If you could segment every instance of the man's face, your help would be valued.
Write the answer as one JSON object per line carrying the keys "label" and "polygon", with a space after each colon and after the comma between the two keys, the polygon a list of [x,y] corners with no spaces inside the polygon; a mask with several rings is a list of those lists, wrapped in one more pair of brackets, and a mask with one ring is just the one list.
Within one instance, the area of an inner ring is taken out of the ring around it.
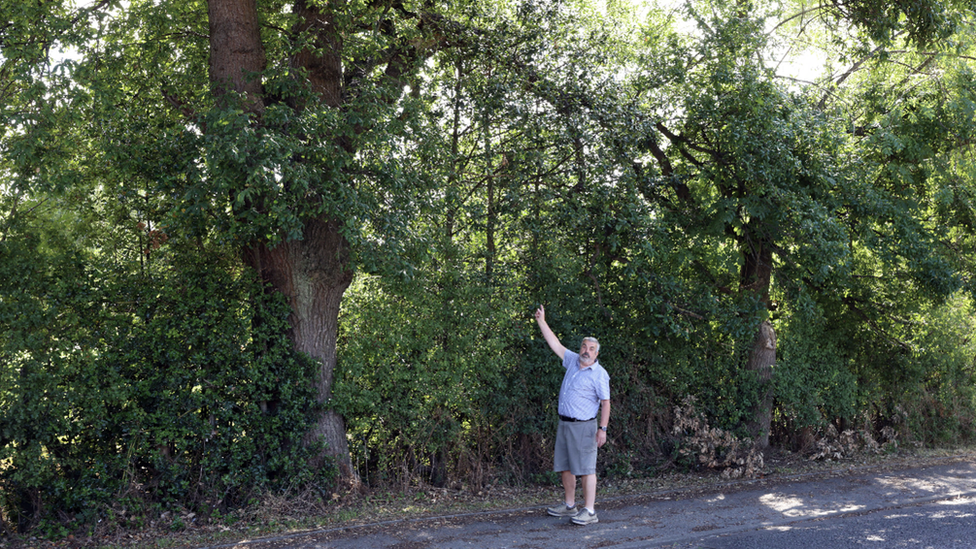
{"label": "man's face", "polygon": [[580,354],[580,362],[585,366],[589,366],[595,362],[599,351],[597,343],[590,341],[584,341],[581,345]]}

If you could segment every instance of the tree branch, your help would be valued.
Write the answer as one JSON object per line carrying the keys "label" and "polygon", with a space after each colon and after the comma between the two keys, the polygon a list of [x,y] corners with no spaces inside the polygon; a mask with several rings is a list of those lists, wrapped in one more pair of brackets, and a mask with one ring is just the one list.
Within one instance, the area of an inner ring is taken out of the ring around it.
{"label": "tree branch", "polygon": [[905,350],[910,350],[910,345],[907,344],[888,334],[878,325],[876,321],[868,316],[865,312],[860,309],[854,299],[850,297],[844,297],[840,301],[849,307],[848,308],[869,324],[878,335],[880,335],[886,339],[891,343],[900,347]]}

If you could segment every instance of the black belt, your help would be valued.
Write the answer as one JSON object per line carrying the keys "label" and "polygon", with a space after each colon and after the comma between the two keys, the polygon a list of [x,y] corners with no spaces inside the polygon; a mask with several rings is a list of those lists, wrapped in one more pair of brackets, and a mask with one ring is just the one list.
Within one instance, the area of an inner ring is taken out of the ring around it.
{"label": "black belt", "polygon": [[566,422],[586,422],[591,421],[596,419],[596,415],[592,418],[586,420],[582,420],[574,418],[561,415],[559,415],[560,420]]}

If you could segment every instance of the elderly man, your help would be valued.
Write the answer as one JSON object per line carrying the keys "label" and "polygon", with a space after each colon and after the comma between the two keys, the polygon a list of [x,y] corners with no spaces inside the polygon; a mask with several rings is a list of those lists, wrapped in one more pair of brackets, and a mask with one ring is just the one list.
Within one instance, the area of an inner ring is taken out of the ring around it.
{"label": "elderly man", "polygon": [[[579,354],[565,348],[546,323],[544,307],[540,306],[534,315],[543,336],[550,347],[562,361],[565,372],[560,391],[558,405],[559,422],[554,455],[554,471],[560,472],[565,495],[564,502],[548,509],[550,515],[561,517],[571,516],[574,524],[584,525],[599,522],[594,508],[597,481],[596,472],[597,451],[606,441],[610,410],[610,398],[609,375],[597,361],[600,347],[598,341],[591,337],[583,338]],[[582,477],[584,504],[582,510],[576,507],[576,479]]]}

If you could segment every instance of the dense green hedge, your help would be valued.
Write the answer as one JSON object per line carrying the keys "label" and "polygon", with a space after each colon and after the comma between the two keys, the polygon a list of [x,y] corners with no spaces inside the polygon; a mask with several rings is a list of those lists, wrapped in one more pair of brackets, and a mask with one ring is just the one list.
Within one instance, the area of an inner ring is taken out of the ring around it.
{"label": "dense green hedge", "polygon": [[118,499],[131,498],[130,507],[144,504],[179,505],[208,510],[238,506],[262,491],[314,484],[327,485],[334,472],[308,468],[309,450],[299,443],[316,408],[311,382],[316,365],[292,352],[284,333],[288,311],[281,301],[263,294],[247,273],[228,264],[213,265],[214,257],[187,253],[134,273],[82,253],[37,243],[44,239],[29,232],[0,243],[0,479],[0,514],[22,530],[66,515],[91,525]]}
{"label": "dense green hedge", "polygon": [[[292,353],[286,337],[287,306],[261,290],[230,253],[196,254],[198,243],[171,243],[143,254],[143,263],[98,257],[39,225],[13,233],[0,244],[0,360],[0,495],[3,520],[24,530],[47,524],[94,523],[118,500],[130,505],[183,505],[209,512],[244,505],[264,491],[329,486],[334,472],[307,466],[312,449],[303,448],[302,437],[317,409],[311,385],[316,365]],[[674,425],[687,396],[695,396],[695,411],[712,427],[740,437],[759,390],[753,375],[742,368],[760,310],[752,303],[693,284],[693,279],[646,274],[675,271],[666,252],[655,256],[635,259],[626,269],[603,265],[604,292],[597,297],[583,271],[587,258],[566,253],[556,266],[543,257],[511,256],[495,265],[501,275],[489,282],[481,271],[441,264],[406,279],[361,275],[349,291],[343,309],[334,405],[347,419],[353,463],[368,486],[432,484],[453,486],[556,481],[549,469],[561,368],[539,335],[531,313],[540,302],[546,304],[550,323],[567,347],[574,348],[585,334],[602,341],[601,361],[612,375],[613,403],[610,443],[601,454],[602,476],[646,476],[667,467],[699,468]],[[848,316],[828,296],[783,293],[772,320],[778,334],[773,445],[796,450],[801,430],[824,439],[830,429],[851,429],[887,442],[950,443],[972,438],[975,425],[972,304],[963,294],[941,305],[911,299],[883,325]]]}
{"label": "dense green hedge", "polygon": [[[519,266],[511,265],[511,276],[489,288],[445,271],[402,284],[363,275],[350,290],[344,309],[335,402],[347,418],[354,462],[363,478],[374,485],[425,483],[456,486],[495,482],[549,482],[561,368],[539,335],[531,312],[545,298],[549,322],[566,346],[574,349],[584,335],[596,335],[602,342],[601,361],[611,373],[613,394],[610,444],[601,452],[601,474],[612,476],[648,475],[669,467],[698,467],[678,455],[684,437],[673,432],[676,410],[690,394],[696,398],[695,410],[713,427],[742,439],[760,388],[754,374],[741,367],[754,337],[755,306],[704,290],[657,282],[649,292],[646,280],[622,276],[616,294],[604,293],[602,308],[584,284],[564,275],[537,289],[518,278]],[[976,434],[971,305],[963,295],[940,307],[920,305],[912,322],[900,333],[891,325],[885,329],[904,338],[899,344],[857,319],[829,318],[830,300],[797,294],[782,302],[772,320],[778,334],[778,360],[774,373],[774,419],[772,445],[787,451],[802,451],[802,434],[808,430],[815,439],[829,439],[828,431],[849,431],[891,444],[964,442]],[[682,302],[699,317],[682,314],[666,304],[673,300]]]}
{"label": "dense green hedge", "polygon": [[[414,287],[404,293],[376,278],[362,277],[352,289],[344,319],[335,402],[347,417],[354,461],[365,481],[380,486],[418,483],[457,486],[494,482],[549,482],[561,367],[539,335],[531,314],[534,304],[509,286],[492,292],[462,290],[463,298],[445,296],[441,287]],[[968,300],[962,298],[919,314],[908,350],[866,331],[829,325],[809,300],[780,310],[774,323],[778,330],[778,361],[775,370],[773,445],[786,451],[804,451],[801,432],[809,430],[815,439],[829,438],[828,431],[849,431],[893,446],[909,444],[960,443],[976,436],[976,399]],[[574,299],[546,304],[549,320],[564,344],[573,349],[585,334],[597,335],[603,346],[600,358],[610,373],[613,392],[610,445],[601,452],[601,475],[645,476],[670,467],[698,467],[677,456],[683,438],[672,433],[676,410],[688,395],[696,396],[696,409],[712,426],[742,438],[760,389],[753,374],[740,366],[754,336],[745,325],[748,311],[731,302],[715,304],[711,312],[727,321],[710,322],[644,315],[628,318],[622,312],[595,322],[603,314]],[[640,334],[653,327],[660,335],[651,339]]]}

